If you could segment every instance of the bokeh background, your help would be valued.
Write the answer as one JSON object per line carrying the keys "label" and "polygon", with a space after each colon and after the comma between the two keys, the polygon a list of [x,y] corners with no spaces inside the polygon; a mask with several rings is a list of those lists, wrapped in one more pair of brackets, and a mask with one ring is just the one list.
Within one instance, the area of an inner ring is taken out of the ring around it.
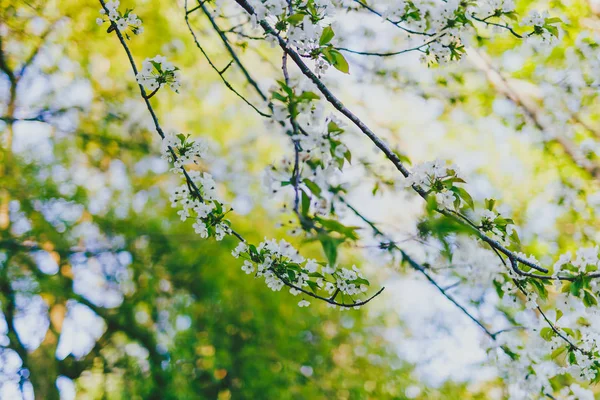
{"label": "bokeh background", "polygon": [[[116,38],[94,23],[100,7],[95,1],[65,0],[0,0],[0,132],[2,139],[0,166],[0,399],[474,399],[503,398],[504,388],[494,369],[487,366],[479,330],[424,281],[400,268],[368,246],[344,249],[343,261],[361,266],[375,285],[387,287],[383,294],[363,309],[342,312],[319,304],[299,309],[296,297],[267,290],[262,283],[245,275],[230,254],[234,241],[201,240],[170,206],[167,192],[177,184],[160,154],[158,142],[125,55]],[[353,59],[351,75],[331,77],[345,101],[386,134],[388,140],[417,162],[434,158],[459,159],[477,201],[491,194],[504,200],[523,223],[523,240],[534,253],[570,239],[556,236],[555,226],[564,220],[566,237],[574,220],[557,206],[544,206],[557,194],[548,188],[559,172],[546,166],[557,154],[539,149],[539,137],[511,121],[521,118],[513,106],[486,78],[489,72],[472,63],[444,70],[425,68],[414,54],[377,66],[398,79],[364,81],[372,61]],[[176,1],[124,0],[144,20],[145,33],[127,42],[138,62],[158,54],[165,55],[181,69],[184,83],[179,94],[163,91],[152,100],[165,128],[210,139],[215,156],[209,167],[236,213],[232,220],[245,237],[257,242],[266,237],[288,237],[307,255],[322,258],[319,248],[289,236],[286,227],[276,227],[278,204],[260,189],[261,171],[284,154],[282,143],[256,115],[227,90],[196,49],[184,23],[182,3]],[[401,233],[412,251],[420,252],[413,227],[424,206],[414,196],[388,192],[381,184],[374,199],[373,182],[362,181],[358,174],[351,197],[370,218]],[[262,86],[267,87],[274,81],[264,63],[279,63],[279,52],[267,47],[248,53],[240,40],[240,52]],[[191,19],[205,48],[223,67],[229,60],[206,18]],[[527,55],[509,51],[500,61],[503,69],[527,71]],[[574,17],[595,18],[586,2],[562,4],[560,11]],[[376,22],[371,30],[356,37],[356,46],[386,34]],[[348,140],[364,158],[372,156],[370,148],[358,134]],[[512,47],[509,37],[485,48],[493,57]],[[576,176],[578,172],[566,161],[560,171]],[[463,300],[475,302],[479,292]]]}

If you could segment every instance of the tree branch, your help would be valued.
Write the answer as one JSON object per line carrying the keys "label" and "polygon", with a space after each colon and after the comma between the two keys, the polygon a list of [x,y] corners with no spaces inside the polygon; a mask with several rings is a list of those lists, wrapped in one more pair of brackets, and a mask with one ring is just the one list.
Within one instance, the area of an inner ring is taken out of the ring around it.
{"label": "tree branch", "polygon": [[[165,135],[160,125],[155,112],[146,95],[146,91],[142,85],[138,84],[142,96],[151,115],[155,125],[156,130],[160,137],[164,139]],[[134,59],[122,35],[118,29],[114,29],[114,31],[118,37],[120,42],[126,53],[130,62],[133,72],[137,77],[138,71]],[[181,169],[187,182],[191,187],[192,191],[201,198],[199,190],[194,182],[190,177],[186,169],[182,165]],[[370,298],[362,302],[342,303],[336,304],[341,306],[348,307],[364,304],[382,292],[383,288]],[[246,242],[244,238],[232,228],[230,228],[231,233],[241,242]],[[303,289],[297,288],[291,283],[284,279],[280,278],[286,286],[299,290],[304,291]],[[324,301],[330,301],[327,298],[311,294],[310,296],[320,299]],[[106,12],[108,13],[105,2],[104,0],[98,0]],[[174,160],[177,160],[177,156],[171,147],[170,150]]]}
{"label": "tree branch", "polygon": [[[333,107],[346,117],[370,139],[384,154],[388,159],[404,177],[408,177],[411,173],[404,165],[394,151],[381,139],[359,118],[346,107],[306,65],[299,54],[288,46],[285,40],[264,20],[259,22],[265,33],[273,35],[277,40],[283,51],[287,53],[306,77],[310,79]],[[466,217],[460,214],[437,209],[437,212],[473,228],[479,237],[486,242],[508,256],[515,257],[519,262],[545,273],[549,271],[517,255],[483,233]],[[237,0],[235,1],[251,15],[254,15],[254,10],[247,0]],[[428,195],[423,189],[416,185],[411,186],[424,200]]]}
{"label": "tree branch", "polygon": [[185,0],[184,8],[186,12],[185,17],[186,24],[193,38],[194,42],[196,46],[201,52],[211,67],[219,76],[227,88],[231,90],[235,94],[260,115],[264,117],[271,117],[271,115],[261,111],[242,95],[238,92],[224,76],[224,74],[227,68],[220,70],[215,66],[210,58],[204,49],[200,44],[194,31],[193,30],[189,21],[187,9],[187,0]]}

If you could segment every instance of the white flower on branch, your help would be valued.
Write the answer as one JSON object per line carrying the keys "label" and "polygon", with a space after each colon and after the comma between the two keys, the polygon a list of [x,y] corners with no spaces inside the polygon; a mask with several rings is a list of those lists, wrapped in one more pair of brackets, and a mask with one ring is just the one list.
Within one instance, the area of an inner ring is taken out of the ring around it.
{"label": "white flower on branch", "polygon": [[[118,9],[120,2],[118,1],[109,1],[105,4],[106,10],[103,7],[100,11],[101,16],[107,15],[106,9],[108,12],[108,17],[110,22],[114,23],[114,27],[124,34],[126,38],[130,38],[127,33],[129,29],[136,35],[143,33],[142,20],[140,19],[129,8],[123,15]],[[103,18],[96,18],[96,24],[101,25],[105,22]]]}
{"label": "white flower on branch", "polygon": [[177,67],[176,67],[163,56],[158,55],[153,58],[146,58],[143,62],[141,71],[137,74],[136,79],[139,84],[145,87],[153,92],[167,85],[174,91],[177,92],[181,86],[180,77],[180,73]]}
{"label": "white flower on branch", "polygon": [[436,201],[438,205],[441,210],[446,210],[444,209],[452,210],[454,207],[454,203],[456,199],[455,195],[450,191],[445,189],[444,190],[435,194]]}
{"label": "white flower on branch", "polygon": [[298,304],[298,306],[302,308],[303,307],[308,307],[310,304],[311,303],[306,300],[301,300]]}

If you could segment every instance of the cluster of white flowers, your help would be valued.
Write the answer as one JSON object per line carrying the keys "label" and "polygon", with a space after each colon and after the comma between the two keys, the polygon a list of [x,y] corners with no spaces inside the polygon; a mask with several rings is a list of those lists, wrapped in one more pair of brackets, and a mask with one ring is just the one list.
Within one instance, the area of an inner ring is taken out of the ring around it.
{"label": "cluster of white flowers", "polygon": [[559,19],[553,20],[547,11],[541,13],[533,9],[521,22],[521,26],[532,26],[534,31],[527,35],[528,40],[532,41],[535,43],[547,45],[555,45],[558,41],[558,29],[551,24],[561,21]]}
{"label": "cluster of white flowers", "polygon": [[538,294],[535,292],[531,291],[526,293],[526,300],[525,307],[528,309],[536,309],[538,306],[537,302],[538,298]]}
{"label": "cluster of white flowers", "polygon": [[[498,281],[502,281],[503,266],[495,253],[488,248],[482,247],[480,243],[470,237],[464,236],[458,236],[455,242],[456,247],[453,253],[452,263],[454,267],[454,273],[458,275],[465,283],[477,287],[484,287],[494,280]],[[440,263],[444,261],[440,260]]]}
{"label": "cluster of white flowers", "polygon": [[153,58],[148,58],[143,61],[142,68],[138,73],[136,77],[137,82],[149,90],[154,91],[168,84],[173,91],[178,92],[181,85],[180,77],[180,73],[177,67],[176,67],[163,56],[158,55]]}
{"label": "cluster of white flowers", "polygon": [[286,0],[268,0],[264,1],[258,0],[251,0],[250,3],[254,9],[255,13],[256,20],[260,21],[268,18],[266,17],[272,16],[276,17],[286,14],[289,6]]}
{"label": "cluster of white flowers", "polygon": [[300,24],[290,27],[288,34],[288,38],[291,44],[297,48],[301,53],[308,54],[313,50],[319,47],[319,40],[324,28],[322,25],[313,23],[310,16],[306,15]]}
{"label": "cluster of white flowers", "polygon": [[297,138],[301,146],[303,154],[312,159],[319,159],[325,168],[336,164],[347,156],[348,147],[335,138],[343,131],[345,125],[340,119],[333,115],[324,117],[318,107],[316,111],[308,114],[307,118],[299,118],[298,121],[302,126],[307,135],[301,135]]}
{"label": "cluster of white flowers", "polygon": [[453,61],[457,61],[461,59],[464,52],[463,38],[465,38],[466,28],[463,28],[463,32],[455,29],[449,30],[436,41],[428,45],[426,52],[422,53],[420,59],[422,63],[429,65],[435,64],[444,65],[451,63]]}
{"label": "cluster of white flowers", "polygon": [[600,263],[598,255],[599,251],[599,246],[594,246],[596,247],[581,248],[576,251],[576,258],[572,260],[572,254],[569,252],[562,254],[554,265],[554,275],[557,276],[561,271],[583,273],[589,272],[589,269],[596,271],[600,267]]}
{"label": "cluster of white flowers", "polygon": [[[341,61],[347,65],[342,54],[331,46],[330,42],[334,35],[331,22],[335,8],[333,2],[329,0],[319,0],[311,2],[299,2],[293,5],[284,0],[269,0],[265,1],[251,0],[255,13],[252,17],[252,23],[256,27],[261,20],[271,20],[276,30],[281,34],[285,34],[289,46],[293,47],[303,55],[309,56],[315,60],[316,74],[323,75],[331,64],[341,70],[348,73],[347,68],[337,65]],[[277,42],[277,37],[268,33],[265,39],[274,46]]]}
{"label": "cluster of white flowers", "polygon": [[[598,372],[595,366],[596,361],[595,357],[590,357],[588,354],[588,350],[593,351],[595,348],[594,342],[599,339],[597,334],[594,334],[593,342],[590,340],[582,341],[582,343],[588,343],[587,347],[583,348],[579,351],[574,352],[575,358],[575,362],[566,367],[564,367],[563,372],[579,379],[586,381],[592,381],[596,376]],[[587,352],[584,355],[583,351]]]}
{"label": "cluster of white flowers", "polygon": [[[472,33],[469,24],[461,21],[467,21],[468,13],[464,5],[458,0],[440,2],[432,0],[420,0],[409,2],[402,0],[392,2],[382,14],[384,18],[394,21],[402,21],[404,28],[432,36],[438,35],[437,39],[428,45],[420,58],[426,64],[438,63],[443,64],[460,59],[464,50],[463,44]],[[466,17],[461,19],[460,15]]]}
{"label": "cluster of white flowers", "polygon": [[242,241],[243,242],[240,242],[232,252],[232,256],[235,258],[239,258],[240,256],[240,254],[245,253],[248,251],[248,247],[247,243]]}
{"label": "cluster of white flowers", "polygon": [[449,210],[454,209],[454,203],[456,199],[455,194],[450,191],[446,189],[443,189],[442,191],[435,194],[436,201],[440,209],[445,210],[443,209],[447,209]]}
{"label": "cluster of white flowers", "polygon": [[[525,307],[516,313],[516,320],[538,334],[525,337],[516,332],[504,333],[497,338],[496,346],[499,351],[498,365],[506,373],[512,397],[519,399],[529,399],[532,393],[551,394],[553,390],[550,380],[558,375],[569,375],[577,380],[592,381],[598,376],[599,366],[597,362],[599,356],[597,344],[600,339],[597,326],[598,304],[596,299],[600,288],[595,281],[575,280],[564,283],[558,280],[558,293],[550,295],[554,298],[548,303],[549,293],[545,290],[539,291],[545,286],[541,283],[535,283],[530,279],[509,274],[511,280],[506,280],[500,288],[504,294],[503,304],[517,310],[520,303]],[[596,270],[599,262],[598,247],[578,249],[574,261],[570,253],[562,255],[555,265],[555,275],[563,268],[567,268],[572,273],[579,274],[584,271]],[[565,398],[572,399],[579,394],[587,396],[588,391],[576,385],[573,389],[566,387],[559,393]],[[563,315],[568,316],[567,324],[564,328],[558,323]],[[538,264],[534,257],[516,253],[520,257]],[[525,296],[524,301],[517,301],[522,289]],[[539,314],[538,307],[545,307],[544,315]],[[518,353],[518,360],[506,355]],[[528,379],[522,382],[524,370]],[[513,283],[511,279],[518,279],[517,284]],[[537,304],[543,300],[543,305]]]}
{"label": "cluster of white flowers", "polygon": [[[251,258],[249,260],[245,260],[242,269],[248,274],[252,273],[256,270],[255,277],[264,277],[267,287],[274,291],[279,291],[284,287],[284,282],[275,272],[281,272],[281,276],[285,276],[294,286],[301,287],[308,286],[307,282],[309,278],[306,270],[299,267],[291,276],[286,270],[279,267],[284,266],[289,263],[299,265],[305,261],[303,257],[298,252],[291,244],[282,239],[278,243],[275,239],[270,240],[266,240],[260,243],[256,250],[262,257],[256,261]],[[233,251],[232,255],[240,254],[240,246]],[[245,251],[251,256],[250,251],[251,247],[247,247]],[[298,294],[295,289],[291,289],[292,294]]]}
{"label": "cluster of white flowers", "polygon": [[298,306],[302,308],[303,307],[308,307],[310,304],[310,302],[304,299],[298,302]]}
{"label": "cluster of white flowers", "polygon": [[183,166],[191,163],[198,164],[200,159],[206,159],[209,154],[209,145],[207,141],[201,139],[193,140],[189,140],[189,135],[178,134],[170,133],[165,136],[161,143],[161,150],[162,158],[173,164],[175,169],[179,170]]}
{"label": "cluster of white flowers", "polygon": [[562,389],[560,394],[564,400],[595,400],[595,396],[593,391],[584,388],[579,385],[575,384],[571,384],[571,385]]}
{"label": "cluster of white flowers", "polygon": [[[488,353],[494,358],[508,384],[511,399],[526,400],[533,398],[536,394],[544,397],[554,392],[553,386],[549,381],[557,376],[568,374],[575,378],[590,381],[596,376],[598,367],[596,361],[598,334],[592,329],[584,328],[581,333],[582,339],[578,341],[574,332],[569,329],[563,329],[556,325],[552,329],[544,318],[530,311],[526,316],[523,312],[516,315],[518,320],[526,320],[531,326],[531,330],[540,334],[525,337],[515,331],[502,333],[493,344],[495,350]],[[594,399],[592,392],[576,384],[569,386],[565,386],[559,393],[562,399]],[[577,345],[576,349],[556,334],[554,329],[560,330],[562,335]],[[554,311],[546,311],[546,317],[553,321],[560,319]],[[518,354],[518,359],[513,355]]]}
{"label": "cluster of white flowers", "polygon": [[[429,65],[436,64],[444,64],[462,59],[464,48],[478,32],[474,27],[478,25],[486,25],[494,31],[504,29],[518,36],[511,25],[517,20],[514,0],[497,0],[470,2],[462,2],[455,0],[440,2],[433,0],[419,0],[413,1],[397,0],[389,2],[387,8],[382,14],[383,18],[388,19],[396,24],[400,24],[405,29],[434,37],[433,42],[422,48],[421,61]],[[522,21],[521,25],[531,27],[532,31],[524,35],[529,41],[546,45],[556,43],[557,29],[550,25],[558,21],[553,19],[547,19],[547,12],[542,14],[533,10],[530,15]]]}
{"label": "cluster of white flowers", "polygon": [[544,25],[547,18],[549,18],[549,13],[545,11],[545,12],[541,13],[536,10],[532,10],[521,22],[522,27],[523,26],[542,26]]}
{"label": "cluster of white flowers", "polygon": [[415,165],[412,172],[402,183],[404,187],[417,187],[426,192],[433,194],[437,205],[440,210],[454,210],[464,204],[472,206],[472,200],[469,194],[464,188],[456,186],[457,183],[465,183],[457,166],[453,165],[449,165],[443,161],[438,159],[431,162],[426,162]]}
{"label": "cluster of white flowers", "polygon": [[[310,199],[310,211],[316,215],[327,215],[331,210],[331,205],[333,200],[333,196],[328,190],[333,183],[334,179],[339,173],[334,166],[330,165],[325,168],[318,164],[314,169],[308,168],[301,169],[299,178],[300,182],[299,187]],[[277,166],[273,164],[266,167],[263,174],[263,186],[266,192],[272,195],[276,194],[282,189],[294,194],[294,187],[290,184],[293,179],[293,172],[294,168],[293,161],[289,158],[283,158]],[[304,163],[310,158],[304,154],[300,159]]]}
{"label": "cluster of white flowers", "polygon": [[[313,259],[306,259],[289,243],[283,239],[279,241],[273,239],[269,240],[265,239],[257,248],[241,241],[231,254],[236,258],[242,257],[244,261],[241,268],[247,274],[254,274],[257,278],[261,277],[265,279],[265,283],[272,291],[280,291],[286,283],[290,286],[290,293],[295,296],[302,293],[300,289],[315,292],[322,291],[326,293],[328,297],[335,296],[339,293],[341,297],[359,295],[364,294],[368,289],[369,283],[355,265],[351,269],[339,268],[320,263]],[[299,307],[307,307],[310,303],[304,300],[299,303]]]}
{"label": "cluster of white flowers", "polygon": [[[269,18],[276,19],[287,16],[290,9],[290,3],[286,0],[250,0],[249,2],[255,10],[254,22],[269,19]],[[334,8],[331,0],[317,0],[313,2],[318,15],[322,19],[331,14]],[[306,3],[303,8],[302,5],[297,8],[296,12],[301,12],[306,11]],[[303,18],[301,14],[299,18]]]}
{"label": "cluster of white flowers", "polygon": [[[325,215],[330,212],[333,198],[329,188],[333,185],[339,185],[338,178],[344,165],[351,160],[351,153],[347,146],[340,140],[345,126],[340,119],[333,115],[325,116],[323,103],[311,89],[315,89],[309,84],[305,83],[294,85],[290,83],[290,87],[281,85],[272,88],[275,120],[279,121],[283,127],[281,131],[287,135],[293,130],[290,121],[290,109],[296,110],[298,114],[295,118],[295,122],[299,128],[297,134],[291,135],[291,139],[298,144],[299,152],[299,164],[298,177],[302,191],[310,197],[310,210],[316,214]],[[295,169],[295,155],[281,159],[278,163],[267,166],[263,176],[263,184],[269,194],[275,194],[285,187],[291,194],[295,188],[291,185]]]}
{"label": "cluster of white flowers", "polygon": [[[106,11],[104,8],[100,9],[100,15],[107,15],[107,9],[108,11],[108,19],[113,22],[118,30],[122,32],[126,32],[130,28],[132,32],[136,35],[142,34],[144,29],[142,25],[142,20],[135,15],[132,10],[128,10],[122,15],[118,9],[120,4],[119,0],[115,0],[106,2]],[[98,25],[101,25],[105,22],[104,18],[100,17],[95,20]]]}
{"label": "cluster of white flowers", "polygon": [[183,222],[190,218],[194,219],[193,229],[204,239],[212,235],[218,240],[222,240],[224,236],[231,233],[228,221],[224,220],[224,203],[218,198],[217,185],[210,173],[193,170],[187,171],[183,168],[189,163],[198,164],[200,160],[207,156],[207,143],[201,140],[193,141],[188,136],[171,134],[166,135],[161,144],[163,158],[174,164],[172,171],[178,174],[186,182],[173,190],[170,197],[171,206],[181,208],[177,213]]}
{"label": "cluster of white flowers", "polygon": [[448,26],[448,20],[455,18],[455,14],[461,3],[457,0],[452,0],[442,3],[431,0],[420,0],[408,2],[402,0],[392,2],[382,14],[386,18],[403,21],[406,23],[406,27],[413,30],[429,33],[436,33]]}
{"label": "cluster of white flowers", "polygon": [[188,184],[182,185],[174,189],[170,197],[172,207],[182,207],[177,213],[183,222],[190,218],[194,219],[193,229],[203,238],[207,238],[212,234],[218,240],[222,240],[224,236],[232,232],[226,222],[222,220],[224,215],[223,210],[223,204],[216,199],[215,192],[216,185],[210,174],[196,171],[189,171],[188,175],[201,194],[201,198],[198,197],[195,190],[190,191]]}
{"label": "cluster of white flowers", "polygon": [[[538,119],[542,122],[547,140],[554,138],[566,138],[573,143],[573,158],[580,165],[597,161],[600,154],[600,148],[596,133],[588,128],[592,126],[583,121],[591,121],[596,110],[590,105],[595,103],[600,93],[600,49],[597,45],[600,40],[600,34],[592,31],[583,31],[578,34],[574,44],[565,48],[563,57],[550,65],[540,62],[532,79],[540,90],[539,97],[543,104],[539,111]],[[539,52],[546,57],[552,57],[549,52]],[[535,19],[540,23],[543,17],[538,15]],[[583,122],[583,124],[573,123],[574,120]]]}
{"label": "cluster of white flowers", "polygon": [[[414,166],[413,170],[410,174],[404,181],[404,186],[408,188],[414,185],[420,187],[425,190],[432,188],[436,182],[438,182],[447,177],[452,176],[461,177],[457,167],[453,165],[448,166],[446,162],[439,159],[435,159],[437,160],[420,163]],[[453,171],[455,172],[449,172],[449,170]]]}
{"label": "cluster of white flowers", "polygon": [[491,15],[502,13],[509,13],[515,11],[515,4],[513,0],[486,0],[488,1],[479,2],[475,5],[471,5],[469,10],[472,14],[476,15],[481,18],[485,18]]}
{"label": "cluster of white flowers", "polygon": [[336,269],[332,274],[336,279],[335,288],[340,290],[343,294],[350,295],[350,296],[365,293],[368,289],[368,285],[359,282],[365,279],[361,272],[356,266],[352,266],[352,269],[348,269],[344,268]]}
{"label": "cluster of white flowers", "polygon": [[290,113],[292,107],[295,111],[295,119],[298,125],[304,132],[292,138],[299,141],[304,152],[309,153],[313,152],[315,148],[320,148],[320,157],[326,157],[330,149],[330,144],[327,138],[330,134],[328,127],[330,123],[336,124],[341,132],[344,125],[340,119],[333,115],[325,116],[326,102],[317,95],[318,90],[312,82],[305,80],[298,80],[292,78],[288,84],[281,82],[277,85],[273,85],[270,89],[273,107],[273,120],[280,124],[286,132],[291,130]]}
{"label": "cluster of white flowers", "polygon": [[513,224],[504,225],[504,226],[498,224],[497,221],[504,219],[501,215],[492,210],[486,209],[482,209],[477,212],[480,221],[479,225],[483,231],[488,233],[490,235],[496,240],[501,242],[505,241],[507,235],[510,236],[514,228]]}

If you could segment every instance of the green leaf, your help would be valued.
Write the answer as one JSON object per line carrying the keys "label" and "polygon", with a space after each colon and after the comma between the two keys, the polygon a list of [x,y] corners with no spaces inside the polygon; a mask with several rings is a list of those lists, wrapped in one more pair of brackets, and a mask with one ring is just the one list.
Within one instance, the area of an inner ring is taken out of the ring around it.
{"label": "green leaf", "polygon": [[331,26],[329,26],[324,29],[319,41],[319,45],[322,46],[327,44],[332,40],[335,35],[335,34]]}
{"label": "green leaf", "polygon": [[557,17],[553,17],[549,18],[546,18],[545,21],[546,24],[561,23],[563,22],[561,18]]}
{"label": "green leaf", "polygon": [[328,124],[328,133],[332,134],[339,133],[343,133],[344,131],[343,129],[338,126],[335,122],[331,121]]}
{"label": "green leaf", "polygon": [[578,297],[579,295],[579,293],[582,288],[583,284],[582,280],[578,278],[572,282],[571,281],[570,289],[570,293],[574,296]]}
{"label": "green leaf", "polygon": [[319,238],[328,261],[331,266],[335,265],[337,258],[337,253],[338,255],[337,249],[339,245],[343,239],[336,239],[326,235],[320,235]]}
{"label": "green leaf", "polygon": [[568,360],[571,365],[577,364],[577,360],[575,355],[573,351],[571,349],[568,354]]}
{"label": "green leaf", "polygon": [[315,183],[307,178],[306,177],[303,181],[304,184],[309,188],[312,193],[313,194],[319,197],[320,197],[321,191],[320,187]]}
{"label": "green leaf", "polygon": [[309,280],[305,282],[309,285],[309,286],[312,292],[316,294],[318,289],[318,287],[317,283]]}
{"label": "green leaf", "polygon": [[507,220],[500,216],[499,216],[495,218],[493,222],[496,226],[500,227],[504,227],[508,224]]}
{"label": "green leaf", "polygon": [[331,49],[330,53],[333,58],[333,66],[340,71],[344,73],[349,74],[349,65],[347,61],[344,57],[339,51]]}
{"label": "green leaf", "polygon": [[572,337],[575,338],[577,338],[577,336],[574,331],[570,328],[567,328],[565,327],[561,329]]}
{"label": "green leaf", "polygon": [[559,36],[559,33],[558,28],[552,25],[545,25],[544,28],[554,36],[557,37]]}
{"label": "green leaf", "polygon": [[426,210],[431,213],[432,212],[436,210],[437,210],[437,203],[435,197],[436,196],[431,195],[429,196],[428,196],[426,200],[427,202],[426,206]]}
{"label": "green leaf", "polygon": [[175,136],[180,139],[181,144],[184,144],[185,143],[186,137],[184,134],[180,133]]}
{"label": "green leaf", "polygon": [[344,157],[351,165],[352,157],[351,153],[348,149],[344,154]]}
{"label": "green leaf", "polygon": [[588,289],[584,289],[583,294],[584,292],[583,298],[583,302],[586,307],[590,307],[598,304],[598,301],[595,295]]}
{"label": "green leaf", "polygon": [[502,288],[502,284],[494,279],[493,284],[498,295],[500,299],[502,299],[504,295],[504,292]]}
{"label": "green leaf", "polygon": [[563,312],[559,309],[557,309],[556,312],[556,318],[555,322],[558,322],[561,317],[563,316]]}
{"label": "green leaf", "polygon": [[600,382],[600,374],[598,370],[598,369],[597,365],[594,369],[596,370],[596,374],[594,379],[593,379],[591,383],[596,384]]}
{"label": "green leaf", "polygon": [[256,245],[250,244],[249,247],[249,253],[251,257],[254,260],[257,256],[258,258],[258,252],[255,246]]}
{"label": "green leaf", "polygon": [[547,327],[543,328],[542,328],[540,332],[540,335],[544,340],[549,341],[551,340],[555,333],[551,328]]}
{"label": "green leaf", "polygon": [[288,86],[284,81],[278,80],[277,81],[280,86],[288,96],[292,97],[294,93],[293,94],[293,89]]}
{"label": "green leaf", "polygon": [[[448,180],[454,183],[465,183],[467,182],[463,179],[459,177],[453,177]],[[452,169],[451,171],[453,171]],[[454,171],[453,173],[455,173]]]}
{"label": "green leaf", "polygon": [[501,347],[505,353],[506,354],[513,360],[518,360],[520,355],[512,351],[506,346],[501,346]]}
{"label": "green leaf", "polygon": [[547,299],[548,295],[548,294],[547,290],[542,282],[537,280],[538,279],[531,279],[529,282],[536,290],[542,300],[543,300]]}
{"label": "green leaf", "polygon": [[474,204],[473,200],[471,196],[465,189],[460,187],[456,187],[457,191],[458,189],[458,194],[467,205],[473,210],[474,210]]}
{"label": "green leaf", "polygon": [[296,263],[289,263],[291,264],[287,264],[287,266],[288,268],[293,270],[297,272],[300,272],[301,270],[300,265]]}
{"label": "green leaf", "polygon": [[358,235],[356,234],[356,230],[359,227],[348,227],[344,225],[338,221],[332,219],[316,218],[317,221],[326,229],[331,232],[336,232],[341,234],[347,238],[351,240],[358,240]]}
{"label": "green leaf", "polygon": [[295,273],[292,269],[287,269],[286,271],[290,281],[293,282],[295,281],[296,274]]}
{"label": "green leaf", "polygon": [[273,98],[282,102],[287,103],[287,97],[285,97],[279,93],[278,92],[274,92],[272,96]]}
{"label": "green leaf", "polygon": [[354,280],[351,282],[357,284],[361,285],[365,285],[370,286],[370,282],[367,280],[362,278],[358,278]]}
{"label": "green leaf", "polygon": [[375,194],[379,191],[380,187],[379,182],[376,182],[372,190],[372,195],[377,195]]}
{"label": "green leaf", "polygon": [[514,244],[516,244],[518,247],[521,244],[520,239],[516,230],[517,229],[513,229],[513,231],[510,237],[510,238]]}
{"label": "green leaf", "polygon": [[159,73],[162,73],[161,66],[161,64],[154,61],[150,61],[151,63]]}
{"label": "green leaf", "polygon": [[302,215],[307,216],[310,208],[310,198],[308,194],[303,190],[302,191]]}
{"label": "green leaf", "polygon": [[412,165],[411,160],[406,155],[395,149],[394,148],[393,152],[398,158],[402,163],[406,163],[407,164]]}
{"label": "green leaf", "polygon": [[304,17],[307,14],[303,13],[296,13],[287,18],[287,21],[294,26],[297,25],[303,21]]}
{"label": "green leaf", "polygon": [[300,100],[306,100],[310,101],[312,100],[316,100],[320,99],[320,96],[312,92],[308,91],[304,92],[297,98]]}
{"label": "green leaf", "polygon": [[216,214],[219,215],[221,214],[223,210],[222,205],[219,201],[215,200],[213,202],[215,206]]}
{"label": "green leaf", "polygon": [[514,21],[518,21],[518,16],[516,12],[512,11],[510,12],[504,13],[505,16]]}
{"label": "green leaf", "polygon": [[561,346],[554,350],[551,354],[551,358],[554,359],[561,355],[563,353],[564,353],[567,348],[567,346]]}

